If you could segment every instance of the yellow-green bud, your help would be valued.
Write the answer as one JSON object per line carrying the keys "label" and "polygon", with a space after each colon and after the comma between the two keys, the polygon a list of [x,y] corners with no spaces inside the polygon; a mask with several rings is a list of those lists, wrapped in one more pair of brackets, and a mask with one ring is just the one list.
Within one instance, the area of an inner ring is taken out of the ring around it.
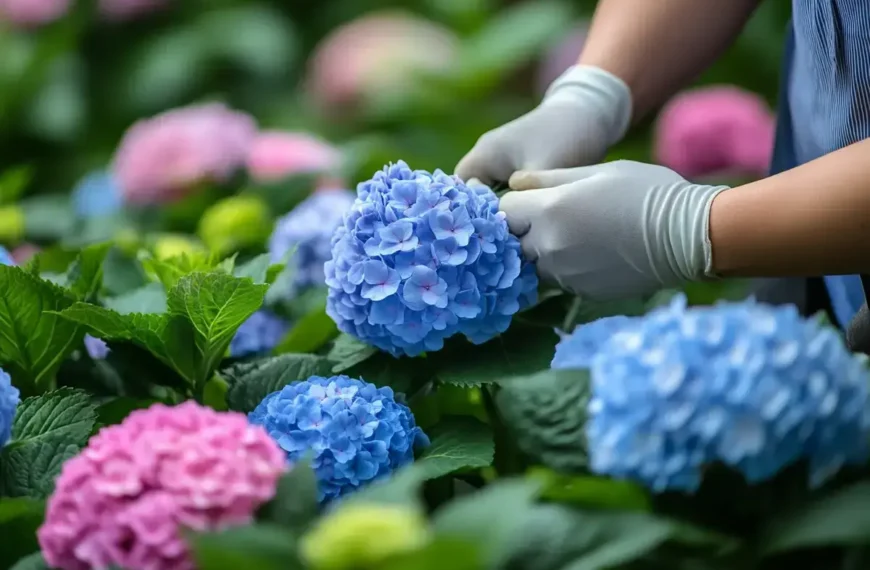
{"label": "yellow-green bud", "polygon": [[177,234],[165,234],[156,238],[153,244],[152,250],[155,257],[159,260],[165,260],[183,255],[195,255],[204,251],[203,246],[196,240],[186,236]]}
{"label": "yellow-green bud", "polygon": [[14,245],[21,241],[24,235],[25,227],[25,220],[24,213],[21,207],[16,205],[9,205],[0,207],[0,243],[4,243],[10,245]]}
{"label": "yellow-green bud", "polygon": [[240,195],[224,199],[211,206],[201,217],[198,229],[198,235],[209,249],[221,255],[229,254],[244,248],[262,246],[271,234],[273,222],[267,204],[259,197],[248,195]]}
{"label": "yellow-green bud", "polygon": [[396,505],[360,504],[349,503],[323,518],[300,542],[301,556],[311,570],[349,570],[377,565],[392,557],[412,552],[426,545],[430,539],[430,530],[423,514],[415,509]]}

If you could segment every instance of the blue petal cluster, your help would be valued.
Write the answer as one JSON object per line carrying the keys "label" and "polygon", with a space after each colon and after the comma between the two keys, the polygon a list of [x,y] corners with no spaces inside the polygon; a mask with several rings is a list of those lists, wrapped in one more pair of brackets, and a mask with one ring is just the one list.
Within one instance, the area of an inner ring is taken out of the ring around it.
{"label": "blue petal cluster", "polygon": [[[654,311],[614,333],[591,360],[592,392],[587,429],[591,468],[597,473],[640,481],[656,491],[672,490],[693,491],[700,485],[703,467],[718,461],[742,473],[751,484],[770,478],[785,467],[802,459],[808,462],[811,486],[820,485],[845,464],[861,464],[867,459],[870,424],[869,374],[863,358],[850,354],[836,331],[813,320],[804,320],[793,306],[776,307],[749,302],[688,308],[682,295],[667,306]],[[570,367],[570,359],[559,359],[556,367]]]}
{"label": "blue petal cluster", "polygon": [[286,320],[266,310],[259,310],[253,314],[240,326],[230,344],[230,357],[238,358],[270,352],[290,330],[291,326]]}
{"label": "blue petal cluster", "polygon": [[16,264],[9,251],[5,247],[0,246],[0,265],[14,266]]}
{"label": "blue petal cluster", "polygon": [[555,355],[551,363],[551,368],[562,369],[587,369],[591,367],[593,358],[607,341],[616,333],[622,330],[636,321],[637,317],[617,316],[603,318],[577,326],[572,334],[564,336],[556,348]]}
{"label": "blue petal cluster", "polygon": [[20,401],[20,391],[12,385],[11,378],[9,374],[0,369],[0,447],[2,447],[7,443],[11,436],[11,430],[17,405]]}
{"label": "blue petal cluster", "polygon": [[312,287],[322,287],[324,283],[324,263],[330,259],[331,251],[331,239],[336,228],[341,225],[344,213],[354,204],[355,194],[347,190],[330,189],[317,191],[302,202],[289,213],[278,219],[269,241],[269,252],[273,263],[284,262],[286,254],[293,252],[288,264],[293,272],[292,290],[288,292],[288,296],[292,297]]}
{"label": "blue petal cluster", "polygon": [[414,447],[429,446],[429,439],[416,424],[409,408],[397,402],[390,387],[379,388],[369,383],[342,375],[329,378],[314,376],[305,381],[296,382],[267,396],[248,417],[251,423],[263,426],[286,452],[291,463],[313,454],[312,465],[318,478],[320,501],[327,501],[346,494],[370,482],[389,475],[393,470],[414,461]]}
{"label": "blue petal cluster", "polygon": [[94,360],[103,360],[109,355],[110,350],[107,344],[104,340],[94,337],[88,334],[86,334],[84,338],[84,342],[86,350],[91,358]]}
{"label": "blue petal cluster", "polygon": [[510,234],[503,214],[498,211],[498,197],[486,186],[469,187],[454,176],[411,169],[401,160],[376,173],[372,179],[358,185],[356,201],[332,239],[332,259],[325,264],[326,282],[329,288],[327,311],[341,330],[396,356],[403,354],[411,356],[441,349],[445,339],[461,332],[473,343],[482,343],[505,331],[517,311],[536,302],[538,280],[533,266],[522,261],[519,240]]}
{"label": "blue petal cluster", "polygon": [[80,218],[90,218],[106,216],[116,213],[122,208],[123,200],[120,188],[115,178],[111,173],[100,171],[89,174],[80,181],[72,192],[72,198],[74,209]]}

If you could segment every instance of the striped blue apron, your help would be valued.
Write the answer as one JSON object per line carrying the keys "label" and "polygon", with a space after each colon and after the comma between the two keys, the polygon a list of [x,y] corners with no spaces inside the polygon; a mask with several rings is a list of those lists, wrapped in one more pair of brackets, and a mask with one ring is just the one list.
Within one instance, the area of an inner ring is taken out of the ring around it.
{"label": "striped blue apron", "polygon": [[[775,147],[771,170],[773,174],[789,169],[864,139],[870,137],[870,0],[792,0],[793,14],[787,41]],[[859,275],[846,276],[826,276],[825,280],[834,314],[840,325],[846,327],[864,301],[864,293]]]}

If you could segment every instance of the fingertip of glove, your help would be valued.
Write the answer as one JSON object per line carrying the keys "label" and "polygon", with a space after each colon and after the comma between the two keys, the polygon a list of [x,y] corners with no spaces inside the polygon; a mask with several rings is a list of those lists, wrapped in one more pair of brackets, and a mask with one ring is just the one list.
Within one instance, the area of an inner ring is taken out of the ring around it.
{"label": "fingertip of glove", "polygon": [[540,186],[537,175],[534,172],[521,170],[522,171],[517,171],[512,174],[509,180],[509,185],[512,190],[520,190],[518,191],[533,189]]}

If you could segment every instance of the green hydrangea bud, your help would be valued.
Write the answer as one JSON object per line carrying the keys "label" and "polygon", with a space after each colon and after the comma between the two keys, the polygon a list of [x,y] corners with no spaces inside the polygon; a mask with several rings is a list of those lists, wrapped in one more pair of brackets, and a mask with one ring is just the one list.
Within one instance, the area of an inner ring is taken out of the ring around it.
{"label": "green hydrangea bud", "polygon": [[262,246],[271,234],[273,222],[267,204],[257,196],[241,195],[227,198],[216,203],[206,210],[199,222],[198,235],[209,249],[221,255],[229,254],[244,248]]}
{"label": "green hydrangea bud", "polygon": [[165,234],[155,238],[152,248],[154,256],[159,260],[165,260],[183,255],[195,255],[204,251],[203,246],[196,240],[186,236],[178,234]]}
{"label": "green hydrangea bud", "polygon": [[25,228],[25,220],[24,213],[21,207],[13,204],[0,207],[0,243],[10,244],[10,245],[18,243],[23,239]]}
{"label": "green hydrangea bud", "polygon": [[350,503],[326,516],[307,534],[300,541],[301,556],[311,570],[347,570],[374,566],[394,556],[408,553],[425,546],[430,539],[430,530],[423,514],[415,509],[396,505],[356,504]]}

